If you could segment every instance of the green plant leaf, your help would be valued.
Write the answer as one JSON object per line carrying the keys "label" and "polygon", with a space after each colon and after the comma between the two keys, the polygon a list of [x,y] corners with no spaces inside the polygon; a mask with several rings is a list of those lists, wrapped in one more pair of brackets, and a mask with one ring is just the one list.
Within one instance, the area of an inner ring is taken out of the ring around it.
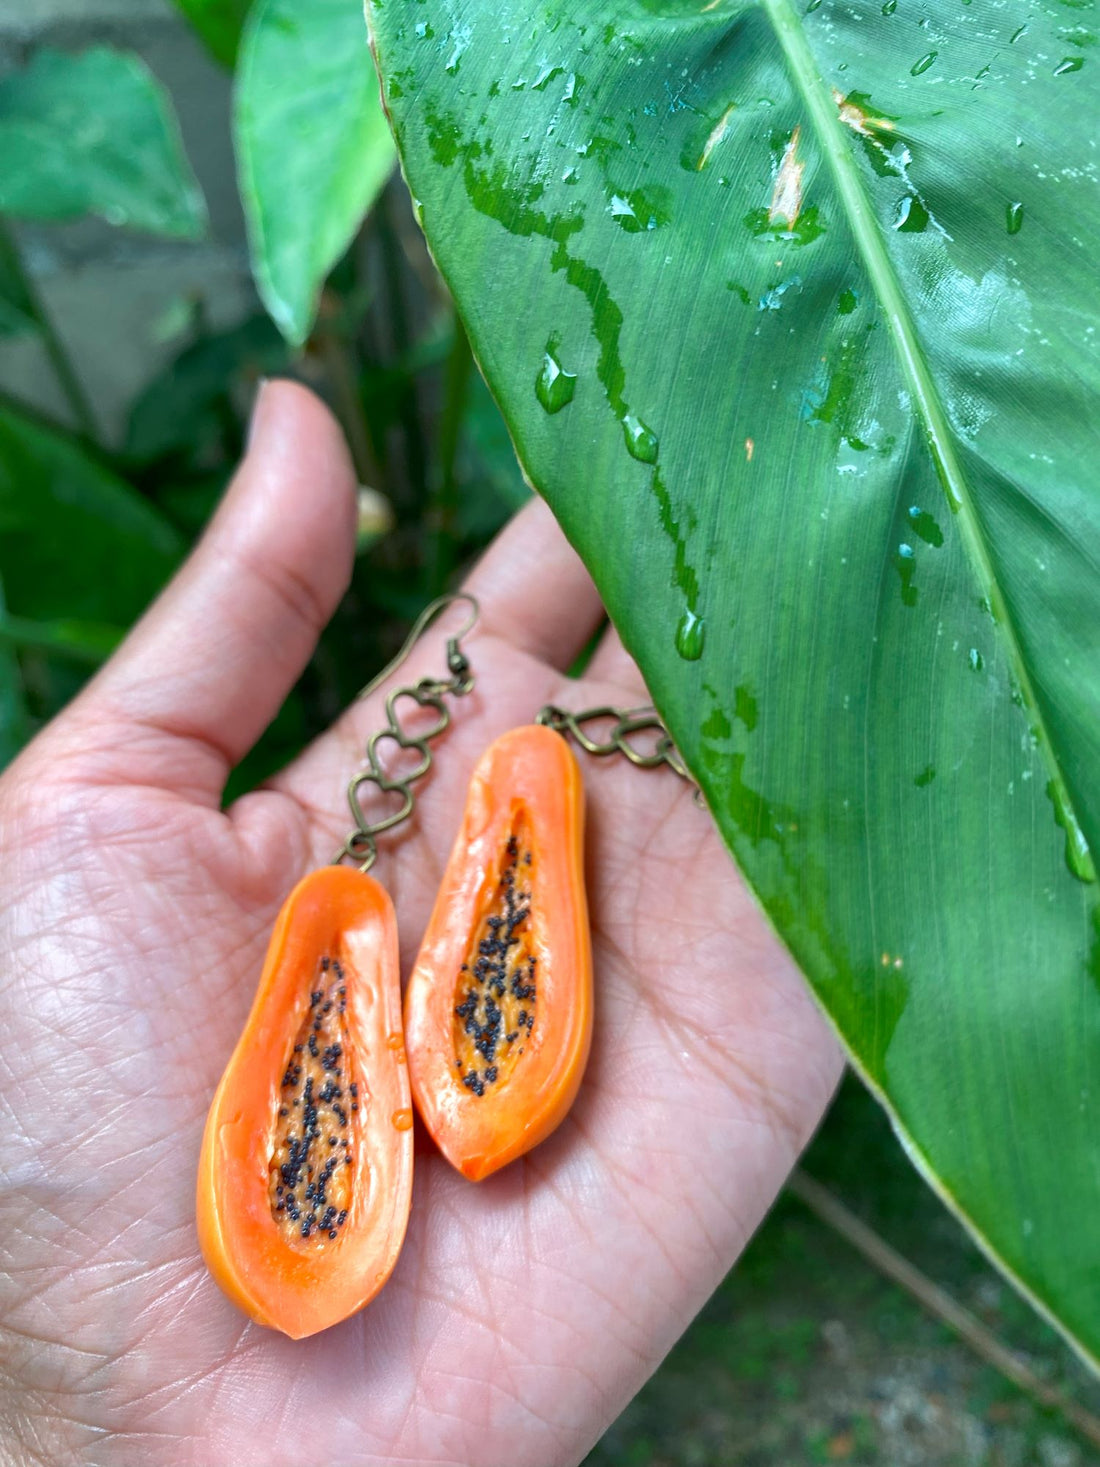
{"label": "green plant leaf", "polygon": [[28,67],[0,79],[0,213],[31,220],[64,220],[92,212],[113,223],[164,235],[194,238],[202,235],[206,221],[204,201],[185,156],[171,104],[163,89],[137,56],[100,47],[75,56],[43,48],[35,53]]}
{"label": "green plant leaf", "polygon": [[249,0],[175,0],[177,7],[186,17],[215,60],[230,69],[234,66],[242,30],[249,7]]}
{"label": "green plant leaf", "polygon": [[63,618],[42,622],[0,613],[0,642],[9,648],[23,648],[54,653],[80,663],[97,666],[107,659],[120,643],[124,635],[124,629],[106,623],[82,621]]}
{"label": "green plant leaf", "polygon": [[359,6],[346,0],[259,0],[247,24],[238,70],[235,129],[240,185],[249,231],[254,274],[266,308],[289,341],[299,346],[311,330],[323,281],[351,241],[392,170],[395,156],[367,46],[367,36]]}
{"label": "green plant leaf", "polygon": [[[7,406],[0,405],[0,571],[10,616],[32,622],[68,624],[71,642],[75,623],[99,623],[98,629],[83,628],[104,649],[105,625],[127,627],[164,583],[183,552],[180,537],[155,509],[68,438]],[[27,641],[23,644],[44,646],[43,640]]]}
{"label": "green plant leaf", "polygon": [[588,563],[728,842],[920,1168],[1008,1272],[1095,1363],[1100,1352],[1100,1087],[1100,930],[1088,846],[1100,850],[1100,332],[1100,280],[1093,257],[1100,219],[1093,141],[1100,68],[1078,11],[1041,0],[1009,0],[997,9],[948,0],[851,6],[838,0],[617,0],[584,7],[472,1],[461,8],[385,2],[371,14],[387,106],[428,237],[525,465]]}

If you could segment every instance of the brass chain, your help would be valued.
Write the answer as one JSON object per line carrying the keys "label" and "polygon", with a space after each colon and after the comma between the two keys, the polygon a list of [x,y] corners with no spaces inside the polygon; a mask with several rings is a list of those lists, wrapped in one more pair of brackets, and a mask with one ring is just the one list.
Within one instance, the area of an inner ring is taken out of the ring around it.
{"label": "brass chain", "polygon": [[[536,722],[552,729],[566,737],[571,735],[586,752],[595,756],[622,755],[635,767],[652,768],[666,765],[695,788],[697,800],[700,796],[698,787],[655,709],[649,705],[631,709],[602,706],[574,714],[555,705],[546,705],[536,717]],[[630,743],[632,738],[649,730],[658,730],[658,739],[649,749]],[[585,727],[611,720],[613,724],[603,739],[595,738]]]}
{"label": "brass chain", "polygon": [[[450,676],[444,679],[427,678],[390,692],[385,700],[386,725],[372,734],[366,744],[365,765],[349,780],[347,795],[354,826],[334,857],[334,864],[351,858],[365,874],[377,860],[377,837],[408,820],[416,804],[412,785],[430,771],[434,762],[429,743],[447,731],[453,718],[444,698],[466,696],[475,686],[469,662],[459,643],[472,628],[479,614],[477,600],[464,591],[438,598],[421,613],[398,655],[358,696],[363,699],[400,666],[429,624],[457,600],[469,601],[472,613],[465,626],[447,641],[447,665]],[[627,710],[607,705],[576,713],[548,704],[539,711],[535,721],[566,737],[572,736],[584,751],[595,756],[622,755],[637,768],[654,768],[665,765],[694,788],[696,801],[701,803],[701,793],[655,709],[648,705]],[[377,751],[386,740],[420,755],[419,762],[401,778],[391,778],[383,768]],[[400,794],[400,808],[376,820],[367,820],[360,791],[370,783],[381,795]],[[415,734],[403,727],[396,713],[400,699],[409,699],[421,709],[433,709],[437,717],[431,726]],[[657,731],[657,740],[648,748],[631,741],[651,730]],[[612,723],[603,739],[588,731],[594,724]]]}
{"label": "brass chain", "polygon": [[[416,684],[395,689],[385,698],[386,725],[371,735],[366,745],[365,766],[349,780],[347,795],[354,826],[333,859],[335,865],[349,857],[366,874],[377,860],[377,836],[399,825],[411,815],[416,801],[412,785],[430,771],[434,760],[429,742],[443,734],[451,725],[451,713],[444,698],[466,696],[475,686],[469,663],[459,644],[463,636],[473,627],[479,613],[476,600],[465,592],[439,598],[422,612],[397,656],[358,696],[364,698],[394,672],[404,660],[429,623],[460,598],[471,603],[472,615],[464,629],[447,641],[447,665],[450,676],[444,679],[423,678]],[[415,751],[421,756],[416,766],[400,778],[392,778],[383,770],[378,753],[379,746],[389,740],[403,750]],[[400,809],[371,822],[366,818],[360,792],[370,783],[382,794],[399,793],[402,801]],[[397,705],[402,698],[412,700],[419,708],[435,710],[435,723],[414,735],[403,727],[397,715]]]}

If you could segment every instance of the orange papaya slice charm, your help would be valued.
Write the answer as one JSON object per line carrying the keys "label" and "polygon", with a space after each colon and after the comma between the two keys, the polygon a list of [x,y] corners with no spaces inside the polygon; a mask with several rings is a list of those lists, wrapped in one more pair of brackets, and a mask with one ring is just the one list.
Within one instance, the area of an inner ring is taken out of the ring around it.
{"label": "orange papaya slice charm", "polygon": [[481,1180],[545,1139],[567,1114],[579,1087],[590,1048],[593,1006],[591,949],[583,866],[584,796],[577,760],[562,737],[546,727],[532,725],[511,730],[489,746],[472,775],[464,817],[405,996],[405,1038],[414,1098],[420,1115],[443,1155],[470,1180]]}
{"label": "orange papaya slice charm", "polygon": [[199,1238],[207,1264],[224,1291],[253,1319],[295,1338],[311,1335],[353,1314],[377,1294],[395,1265],[404,1237],[410,1204],[413,1162],[411,1095],[402,1041],[396,922],[390,897],[371,875],[333,865],[308,874],[287,898],[276,923],[252,1011],[211,1105],[203,1141],[197,1192]]}

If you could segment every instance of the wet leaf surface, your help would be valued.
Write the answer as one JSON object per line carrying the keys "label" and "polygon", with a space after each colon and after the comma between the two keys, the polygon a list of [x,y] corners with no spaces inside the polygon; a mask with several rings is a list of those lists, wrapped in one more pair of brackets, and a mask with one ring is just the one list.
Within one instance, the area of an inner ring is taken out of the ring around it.
{"label": "wet leaf surface", "polygon": [[1100,945],[1090,847],[1100,846],[1100,510],[1096,485],[1100,206],[1091,118],[1100,102],[1089,14],[1057,3],[881,5],[673,0],[542,6],[385,2],[371,12],[386,101],[421,219],[528,472],[586,559],[731,847],[922,1169],[1009,1271],[1093,1358],[1100,1352],[1100,1176],[1097,1165]]}

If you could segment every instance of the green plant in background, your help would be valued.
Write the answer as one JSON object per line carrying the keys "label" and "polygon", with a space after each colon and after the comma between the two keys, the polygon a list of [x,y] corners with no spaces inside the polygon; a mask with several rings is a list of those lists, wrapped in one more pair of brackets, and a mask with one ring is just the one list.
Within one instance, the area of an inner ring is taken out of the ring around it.
{"label": "green plant in background", "polygon": [[95,215],[109,223],[186,241],[206,231],[206,207],[183,150],[170,99],[137,56],[100,47],[76,56],[46,49],[0,83],[0,335],[34,331],[41,337],[77,428],[75,435],[15,402],[0,401],[0,764],[64,703],[136,618],[206,522],[242,449],[244,423],[256,382],[264,374],[294,372],[326,391],[342,418],[364,488],[360,565],[347,604],[275,725],[234,779],[233,793],[255,782],[327,722],[392,648],[399,629],[527,495],[499,413],[471,363],[464,334],[415,234],[407,203],[387,185],[396,159],[366,47],[362,15],[355,6],[271,0],[253,7],[242,41],[247,6],[192,0],[182,8],[217,59],[232,66],[240,46],[234,140],[259,292],[278,328],[259,311],[228,330],[212,331],[194,303],[182,303],[184,345],[133,404],[122,444],[106,443],[84,390],[20,256],[18,226]]}
{"label": "green plant in background", "polygon": [[[1100,1348],[1094,1061],[1100,1039],[1100,929],[1090,849],[1100,838],[1097,648],[1097,287],[1088,252],[1099,209],[1086,117],[1098,100],[1087,27],[1065,5],[1013,0],[992,14],[966,0],[858,6],[784,0],[621,0],[587,8],[466,4],[460,20],[433,3],[376,5],[372,20],[386,103],[423,228],[466,322],[460,326],[410,227],[356,0],[177,0],[216,58],[236,68],[235,142],[256,280],[268,313],[216,334],[196,314],[184,349],[134,404],[124,444],[106,447],[9,234],[0,235],[0,330],[42,333],[80,429],[79,438],[0,402],[0,755],[7,758],[115,643],[203,525],[241,449],[243,414],[257,376],[293,369],[323,387],[340,414],[382,536],[369,535],[350,595],[299,689],[235,786],[255,780],[334,714],[380,661],[394,633],[526,495],[508,439],[580,548],[737,857],[921,1169],[1008,1273],[1095,1364]],[[188,237],[205,216],[161,89],[134,58],[99,50],[78,58],[48,53],[0,85],[0,217],[44,219],[94,212],[114,223]],[[467,331],[504,418],[472,366]]]}
{"label": "green plant in background", "polygon": [[[89,664],[106,654],[160,585],[182,552],[182,542],[169,522],[86,448],[9,404],[0,404],[0,709],[0,758],[6,763],[34,728],[34,711],[47,716],[74,691]],[[205,206],[183,153],[169,104],[139,60],[100,48],[76,57],[45,51],[0,84],[0,332],[39,332],[76,421],[88,441],[97,431],[86,397],[23,264],[4,219],[63,220],[94,212],[105,219],[170,236],[197,237],[205,226]]]}
{"label": "green plant in background", "polygon": [[[362,18],[342,0],[264,0],[252,10],[239,63],[236,126],[241,191],[249,227],[256,278],[266,309],[290,342],[301,346],[312,328],[322,284],[351,241],[394,167],[395,154],[373,70],[362,58]],[[285,86],[287,77],[305,74],[311,81],[307,92]]]}
{"label": "green plant in background", "polygon": [[216,61],[229,68],[234,66],[241,34],[249,9],[249,0],[176,0],[178,8],[186,17]]}

